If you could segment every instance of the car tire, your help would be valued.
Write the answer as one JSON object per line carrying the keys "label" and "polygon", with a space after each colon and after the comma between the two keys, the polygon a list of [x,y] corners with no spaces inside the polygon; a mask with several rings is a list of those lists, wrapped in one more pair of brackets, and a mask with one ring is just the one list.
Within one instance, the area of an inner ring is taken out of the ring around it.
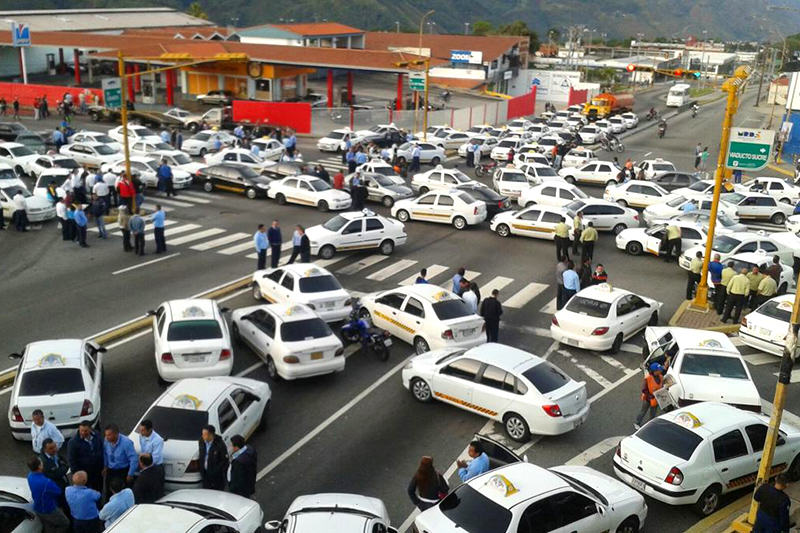
{"label": "car tire", "polygon": [[658,324],[658,313],[659,312],[655,311],[651,314],[651,316],[648,322],[648,326],[657,326]]}
{"label": "car tire", "polygon": [[462,230],[466,228],[467,226],[467,222],[465,218],[461,216],[456,216],[453,220],[453,224],[454,228],[458,230]]}
{"label": "car tire", "polygon": [[524,418],[516,413],[513,412],[506,414],[503,420],[505,432],[511,439],[517,442],[526,442],[530,440],[530,432],[529,427]]}
{"label": "car tire", "polygon": [[329,206],[327,202],[328,201],[321,200],[317,205],[318,210],[322,212],[326,212],[329,211]]}
{"label": "car tire", "polygon": [[429,188],[424,186],[422,187],[421,187],[419,191],[421,196],[422,195],[426,194],[429,192]]}
{"label": "car tire", "polygon": [[335,254],[335,249],[333,245],[328,244],[319,249],[318,255],[319,257],[326,260],[333,258]]}
{"label": "car tire", "polygon": [[414,398],[421,403],[428,403],[432,402],[432,393],[430,387],[423,379],[417,378],[413,378],[410,383],[410,390]]}
{"label": "car tire", "polygon": [[92,121],[95,122],[99,122],[100,120],[100,113],[96,112],[92,112],[90,115]]}
{"label": "car tire", "polygon": [[571,176],[565,176],[564,179],[567,183],[574,185],[576,182],[575,178]]}
{"label": "car tire", "polygon": [[213,183],[209,180],[208,180],[204,182],[203,187],[204,191],[208,192],[209,193],[213,191],[214,187]]}
{"label": "car tire", "polygon": [[440,164],[441,163],[441,159],[438,157],[434,157],[433,159],[432,157],[430,164],[434,166],[436,166]]}
{"label": "car tire", "polygon": [[239,328],[237,324],[233,323],[231,326],[231,336],[233,340],[239,341],[240,339],[240,333]]}
{"label": "car tire", "polygon": [[201,148],[199,152],[199,157],[204,158],[207,152],[206,148]]}
{"label": "car tire", "polygon": [[371,326],[373,325],[371,315],[369,311],[364,307],[361,307],[358,314],[359,318],[363,320],[369,324]]}
{"label": "car tire", "polygon": [[418,336],[413,339],[413,344],[416,354],[419,355],[430,351],[429,345],[425,339],[419,336]]}
{"label": "car tire", "polygon": [[18,175],[16,176],[21,176],[26,175],[25,171],[24,170],[20,165],[16,165],[14,168],[14,172]]}
{"label": "car tire", "polygon": [[281,193],[278,193],[276,196],[276,201],[280,206],[286,205],[286,200],[285,196]]}
{"label": "car tire", "polygon": [[617,235],[627,228],[626,224],[620,223],[613,227],[613,230],[612,230],[615,235]]}
{"label": "car tire", "polygon": [[266,362],[266,366],[268,377],[273,381],[279,381],[280,379],[276,366],[272,357],[268,355]]}
{"label": "car tire", "polygon": [[509,226],[506,224],[499,224],[495,230],[498,235],[505,238],[505,237],[509,237],[511,233],[510,230]]}
{"label": "car tire", "polygon": [[800,480],[800,454],[798,454],[792,462],[789,468],[786,472],[790,482],[795,482]]}
{"label": "car tire", "polygon": [[626,208],[628,207],[628,205],[627,201],[620,199],[615,202],[621,207]]}
{"label": "car tire", "polygon": [[609,350],[609,353],[614,354],[618,353],[619,352],[623,342],[623,334],[619,333],[615,338]]}
{"label": "car tire", "polygon": [[396,217],[399,221],[403,222],[407,222],[410,218],[410,217],[409,213],[405,210],[402,209],[397,212]]}
{"label": "car tire", "polygon": [[196,123],[190,123],[188,126],[189,131],[193,133],[196,133],[199,129],[199,125]]}
{"label": "car tire", "polygon": [[607,186],[605,187],[615,186],[619,184],[620,183],[616,180],[608,180],[605,185]]}
{"label": "car tire", "polygon": [[618,527],[616,530],[616,533],[639,533],[639,522],[638,517],[634,516],[630,516],[625,519]]}
{"label": "car tire", "polygon": [[381,202],[384,207],[391,208],[394,204],[394,199],[389,196],[385,196],[382,198],[382,202]]}
{"label": "car tire", "polygon": [[712,485],[705,490],[697,501],[693,506],[695,511],[702,516],[708,516],[718,509],[721,491],[719,485]]}
{"label": "car tire", "polygon": [[779,286],[777,294],[780,295],[786,294],[786,293],[788,289],[786,281]]}
{"label": "car tire", "polygon": [[536,203],[535,201],[534,201],[529,201],[523,206],[521,207],[526,208],[531,207],[537,204]]}
{"label": "car tire", "polygon": [[788,198],[782,198],[781,197],[780,202],[788,204],[791,204],[791,200]]}
{"label": "car tire", "polygon": [[786,217],[783,213],[779,212],[773,214],[770,219],[771,224],[780,225],[784,224]]}
{"label": "car tire", "polygon": [[387,240],[382,241],[379,247],[381,254],[388,256],[392,254],[395,246],[393,241],[389,239],[385,239]]}
{"label": "car tire", "polygon": [[643,248],[642,244],[636,241],[630,241],[626,246],[625,251],[630,255],[637,256],[642,254]]}
{"label": "car tire", "polygon": [[257,195],[257,191],[253,188],[248,188],[245,193],[246,197],[249,199],[256,199]]}
{"label": "car tire", "polygon": [[252,293],[254,299],[258,301],[260,301],[264,299],[263,293],[262,293],[258,284],[254,283],[252,287],[253,288]]}

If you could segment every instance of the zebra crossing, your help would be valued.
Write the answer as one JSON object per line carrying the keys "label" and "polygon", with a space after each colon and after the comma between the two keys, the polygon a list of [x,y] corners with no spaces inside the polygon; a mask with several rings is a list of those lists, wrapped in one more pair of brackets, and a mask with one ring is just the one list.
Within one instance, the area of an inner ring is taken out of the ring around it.
{"label": "zebra crossing", "polygon": [[342,162],[342,156],[337,154],[314,161],[308,164],[314,165],[318,164],[322,166],[329,172],[334,173],[338,172],[342,170],[346,170],[347,166],[346,164]]}

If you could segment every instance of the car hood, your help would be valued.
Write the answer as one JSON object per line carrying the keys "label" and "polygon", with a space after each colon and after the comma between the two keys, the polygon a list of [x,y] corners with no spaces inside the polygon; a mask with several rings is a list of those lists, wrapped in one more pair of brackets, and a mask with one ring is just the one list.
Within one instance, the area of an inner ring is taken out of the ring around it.
{"label": "car hood", "polygon": [[319,193],[322,198],[341,201],[342,200],[350,199],[350,195],[342,190],[332,189],[322,191]]}
{"label": "car hood", "polygon": [[274,180],[270,178],[263,176],[258,176],[260,177],[250,178],[250,180],[253,184],[260,185],[265,185],[269,186]]}
{"label": "car hood", "polygon": [[678,381],[683,390],[683,398],[692,401],[716,401],[731,404],[761,406],[761,399],[755,384],[749,379],[736,379],[719,377],[678,374]]}
{"label": "car hood", "polygon": [[305,232],[308,237],[310,241],[315,241],[330,237],[337,234],[336,233],[325,228],[321,225],[317,225],[306,229]]}
{"label": "car hood", "polygon": [[25,198],[26,208],[29,210],[35,209],[39,209],[54,208],[52,202],[45,198],[36,195]]}
{"label": "car hood", "polygon": [[409,196],[413,194],[413,192],[411,188],[407,186],[403,185],[390,185],[382,187],[387,190],[395,193],[402,196]]}
{"label": "car hood", "polygon": [[603,495],[608,501],[611,506],[617,505],[630,500],[643,500],[643,497],[635,490],[629,487],[623,483],[611,477],[586,466],[575,466],[563,465],[551,468],[551,470],[562,473],[579,480]]}
{"label": "car hood", "polygon": [[[185,440],[165,439],[163,453],[165,462],[188,462],[199,455],[198,440],[193,440],[189,441]],[[133,442],[137,453],[140,452],[139,438],[139,434],[133,431],[128,436]]]}
{"label": "car hood", "polygon": [[192,162],[173,167],[173,174],[176,168],[187,172],[194,175],[199,169],[208,167],[204,164],[199,162]]}

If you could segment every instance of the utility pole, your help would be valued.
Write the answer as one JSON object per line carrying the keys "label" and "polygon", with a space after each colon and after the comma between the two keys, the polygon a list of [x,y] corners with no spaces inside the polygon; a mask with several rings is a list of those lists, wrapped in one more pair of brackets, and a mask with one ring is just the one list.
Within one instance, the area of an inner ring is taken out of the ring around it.
{"label": "utility pole", "polygon": [[[759,82],[756,99],[754,105],[756,108],[759,104],[761,94],[764,75],[764,71],[766,67],[766,53],[760,54],[762,59],[760,71]],[[756,61],[756,68],[758,68],[758,55]]]}

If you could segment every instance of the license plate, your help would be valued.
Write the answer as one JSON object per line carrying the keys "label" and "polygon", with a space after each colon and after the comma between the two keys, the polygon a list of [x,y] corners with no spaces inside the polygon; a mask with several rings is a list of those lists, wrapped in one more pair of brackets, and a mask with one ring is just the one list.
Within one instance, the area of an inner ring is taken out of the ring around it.
{"label": "license plate", "polygon": [[205,360],[205,356],[201,355],[185,355],[184,358],[187,362],[201,362]]}
{"label": "license plate", "polygon": [[468,329],[462,330],[462,335],[463,337],[467,337],[471,336],[475,333],[476,329],[475,328],[472,328]]}
{"label": "license plate", "polygon": [[578,344],[576,340],[567,337],[563,337],[561,341],[562,343],[570,345],[576,345]]}
{"label": "license plate", "polygon": [[772,332],[769,329],[765,328],[759,328],[758,330],[760,335],[768,337],[770,337]]}
{"label": "license plate", "polygon": [[323,304],[325,308],[330,308],[334,307],[335,303],[336,302],[326,302]]}
{"label": "license plate", "polygon": [[385,338],[384,340],[384,344],[387,348],[388,347],[392,345],[392,340],[389,338]]}
{"label": "license plate", "polygon": [[315,352],[311,354],[311,359],[314,360],[318,360],[323,358],[323,352]]}
{"label": "license plate", "polygon": [[644,492],[646,488],[646,484],[642,481],[636,478],[632,477],[631,478],[631,486],[632,486],[636,489],[642,492]]}

